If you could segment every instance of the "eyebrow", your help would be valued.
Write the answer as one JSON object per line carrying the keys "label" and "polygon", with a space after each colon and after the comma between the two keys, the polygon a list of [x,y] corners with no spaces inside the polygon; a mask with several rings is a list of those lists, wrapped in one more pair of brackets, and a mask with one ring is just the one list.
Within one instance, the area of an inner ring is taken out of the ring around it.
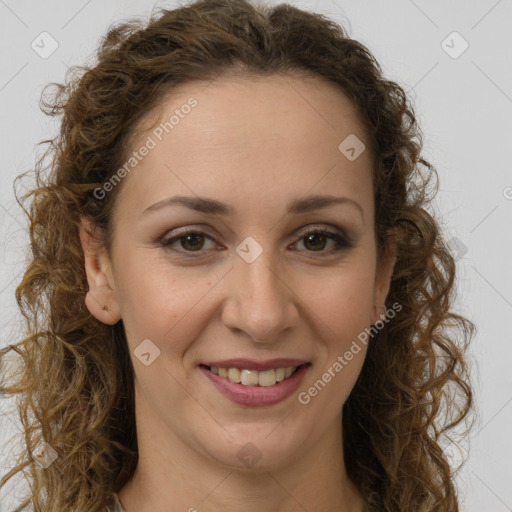
{"label": "eyebrow", "polygon": [[[205,197],[181,196],[173,196],[162,200],[146,208],[141,215],[141,217],[147,213],[175,205],[182,205],[188,208],[205,214],[224,215],[232,215],[236,212],[233,207],[219,201]],[[357,208],[364,222],[364,210],[358,202],[346,197],[340,197],[329,195],[311,195],[294,201],[287,207],[287,213],[297,214],[310,212],[316,210],[339,204],[348,204]]]}

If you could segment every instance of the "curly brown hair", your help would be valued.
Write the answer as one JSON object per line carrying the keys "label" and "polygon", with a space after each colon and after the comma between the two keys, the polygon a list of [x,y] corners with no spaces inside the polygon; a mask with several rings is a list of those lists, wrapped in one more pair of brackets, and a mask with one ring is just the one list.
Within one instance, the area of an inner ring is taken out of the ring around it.
{"label": "curly brown hair", "polygon": [[[342,27],[323,16],[283,4],[272,7],[257,6],[246,0],[200,0],[173,10],[161,9],[145,21],[134,19],[112,26],[98,49],[95,65],[71,68],[64,84],[49,84],[57,90],[42,93],[41,108],[49,116],[62,116],[60,133],[53,139],[35,167],[36,185],[18,201],[30,221],[31,260],[16,291],[16,298],[27,325],[26,338],[1,350],[2,359],[12,350],[22,359],[3,380],[2,393],[16,397],[26,446],[15,467],[2,478],[1,485],[22,471],[32,488],[17,510],[33,505],[36,511],[102,511],[113,505],[113,495],[131,479],[138,462],[132,366],[122,321],[109,326],[93,318],[85,304],[87,282],[79,233],[80,217],[87,217],[105,233],[104,243],[110,255],[112,236],[112,213],[120,185],[99,202],[93,193],[122,166],[138,121],[178,85],[195,79],[211,80],[228,75],[268,76],[279,73],[327,79],[338,86],[358,108],[370,136],[374,160],[375,232],[380,259],[386,246],[386,235],[392,227],[401,229],[388,301],[403,306],[392,322],[378,332],[376,342],[370,343],[362,371],[343,409],[344,458],[348,474],[364,496],[369,510],[390,512],[453,511],[459,510],[454,474],[442,449],[442,437],[471,416],[472,394],[465,352],[476,327],[470,320],[454,312],[455,262],[444,242],[439,223],[427,209],[438,188],[437,170],[421,156],[422,136],[409,99],[401,86],[384,78],[380,66],[367,48],[349,37]],[[57,452],[58,458],[42,471],[34,462],[36,448],[43,440]],[[22,202],[30,200],[29,210]]]}

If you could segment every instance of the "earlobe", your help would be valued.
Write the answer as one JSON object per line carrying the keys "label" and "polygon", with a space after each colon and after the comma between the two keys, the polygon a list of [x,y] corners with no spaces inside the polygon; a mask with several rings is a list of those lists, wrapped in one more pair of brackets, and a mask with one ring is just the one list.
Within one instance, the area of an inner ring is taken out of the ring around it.
{"label": "earlobe", "polygon": [[115,293],[110,261],[99,236],[95,235],[98,231],[88,219],[82,216],[79,231],[80,240],[84,254],[85,269],[89,288],[86,294],[85,303],[90,313],[103,323],[110,325],[117,323],[121,318],[119,306],[115,297]]}
{"label": "earlobe", "polygon": [[103,323],[110,325],[113,325],[119,321],[121,317],[117,306],[110,307],[106,305],[102,305],[97,299],[91,291],[90,289],[86,294],[85,301],[86,306],[93,316],[94,316]]}

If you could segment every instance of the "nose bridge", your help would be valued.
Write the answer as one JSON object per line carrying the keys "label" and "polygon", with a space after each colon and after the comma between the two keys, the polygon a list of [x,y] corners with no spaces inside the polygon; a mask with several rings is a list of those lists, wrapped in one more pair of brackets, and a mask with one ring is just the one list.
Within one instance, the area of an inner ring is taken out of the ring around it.
{"label": "nose bridge", "polygon": [[236,260],[231,277],[233,284],[230,288],[230,295],[224,311],[224,321],[229,327],[244,330],[254,341],[271,342],[278,338],[281,331],[290,326],[293,320],[293,312],[294,308],[288,288],[284,285],[274,264],[274,259],[270,250],[263,250],[259,256],[252,262],[248,262],[241,257]]}

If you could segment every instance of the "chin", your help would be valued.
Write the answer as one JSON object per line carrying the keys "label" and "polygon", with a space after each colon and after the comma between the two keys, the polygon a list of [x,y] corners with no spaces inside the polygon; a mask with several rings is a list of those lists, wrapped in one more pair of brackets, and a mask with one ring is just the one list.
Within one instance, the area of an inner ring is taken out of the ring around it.
{"label": "chin", "polygon": [[277,469],[291,464],[308,436],[300,435],[300,438],[295,438],[289,430],[281,430],[275,429],[279,422],[274,422],[271,426],[266,421],[264,427],[246,424],[230,436],[225,431],[223,439],[213,443],[213,437],[208,438],[204,446],[205,451],[209,454],[212,459],[232,469],[244,472],[262,473]]}

